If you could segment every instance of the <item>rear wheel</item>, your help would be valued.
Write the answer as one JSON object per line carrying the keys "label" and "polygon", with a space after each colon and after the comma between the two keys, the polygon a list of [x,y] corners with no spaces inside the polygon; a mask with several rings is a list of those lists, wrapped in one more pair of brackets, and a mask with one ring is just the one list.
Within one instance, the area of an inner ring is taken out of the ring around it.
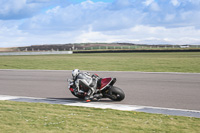
{"label": "rear wheel", "polygon": [[125,97],[125,95],[122,89],[118,88],[119,87],[112,86],[110,90],[111,97],[110,98],[111,100],[116,101],[120,101],[124,99]]}

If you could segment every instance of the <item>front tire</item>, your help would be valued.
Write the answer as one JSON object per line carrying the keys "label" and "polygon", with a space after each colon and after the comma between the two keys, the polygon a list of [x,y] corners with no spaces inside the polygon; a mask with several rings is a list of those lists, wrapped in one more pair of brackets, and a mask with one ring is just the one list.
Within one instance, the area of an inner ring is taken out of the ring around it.
{"label": "front tire", "polygon": [[125,95],[122,89],[118,88],[119,87],[112,86],[110,90],[111,92],[110,93],[112,96],[110,99],[114,101],[122,101],[125,97]]}

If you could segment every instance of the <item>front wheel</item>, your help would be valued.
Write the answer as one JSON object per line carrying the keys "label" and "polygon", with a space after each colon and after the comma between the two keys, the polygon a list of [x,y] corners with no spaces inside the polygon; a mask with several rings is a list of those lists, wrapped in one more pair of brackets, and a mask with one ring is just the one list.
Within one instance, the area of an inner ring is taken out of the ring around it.
{"label": "front wheel", "polygon": [[116,101],[122,101],[125,97],[125,95],[122,89],[118,88],[119,87],[112,86],[110,89],[110,93],[111,97],[109,97],[111,100]]}

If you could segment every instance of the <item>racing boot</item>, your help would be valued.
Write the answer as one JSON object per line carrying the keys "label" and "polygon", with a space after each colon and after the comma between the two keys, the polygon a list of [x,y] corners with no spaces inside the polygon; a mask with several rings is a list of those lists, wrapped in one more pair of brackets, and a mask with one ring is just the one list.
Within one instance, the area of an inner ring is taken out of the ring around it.
{"label": "racing boot", "polygon": [[89,95],[85,96],[85,100],[86,102],[90,102],[91,101],[89,96],[87,96]]}
{"label": "racing boot", "polygon": [[88,93],[85,97],[86,102],[89,102],[94,98],[93,93],[94,95],[94,89],[91,87],[89,91],[88,92]]}
{"label": "racing boot", "polygon": [[89,102],[95,97],[88,95],[86,96],[85,97],[85,101],[88,102]]}

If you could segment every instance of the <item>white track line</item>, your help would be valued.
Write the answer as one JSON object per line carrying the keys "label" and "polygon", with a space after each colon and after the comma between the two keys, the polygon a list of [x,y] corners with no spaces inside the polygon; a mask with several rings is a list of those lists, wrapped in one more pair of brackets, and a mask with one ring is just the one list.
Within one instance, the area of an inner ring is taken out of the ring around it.
{"label": "white track line", "polygon": [[177,109],[171,108],[164,108],[147,106],[129,105],[120,104],[116,104],[97,102],[91,102],[87,103],[82,101],[68,100],[53,99],[43,98],[28,97],[14,96],[4,95],[0,95],[0,100],[5,100],[23,102],[28,102],[41,103],[58,104],[74,106],[91,107],[95,108],[110,109],[120,110],[127,111],[133,111],[151,113],[161,114],[172,115],[183,116],[200,118],[200,111],[194,110]]}

